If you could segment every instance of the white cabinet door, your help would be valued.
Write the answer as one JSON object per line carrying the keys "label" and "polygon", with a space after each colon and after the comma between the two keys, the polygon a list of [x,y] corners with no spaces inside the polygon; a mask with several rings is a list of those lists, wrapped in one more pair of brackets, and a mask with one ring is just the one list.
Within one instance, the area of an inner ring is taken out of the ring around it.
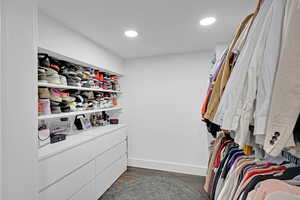
{"label": "white cabinet door", "polygon": [[115,131],[111,133],[93,141],[93,148],[94,156],[96,157],[118,144],[126,140],[126,129],[123,128]]}
{"label": "white cabinet door", "polygon": [[95,180],[93,180],[89,183],[71,198],[70,200],[97,200],[96,194],[95,191]]}
{"label": "white cabinet door", "polygon": [[126,147],[127,149],[126,141],[123,141],[123,142],[113,147],[96,158],[96,174],[98,174],[100,173],[115,162],[116,161],[120,159],[125,153],[126,155]]}
{"label": "white cabinet door", "polygon": [[92,161],[62,179],[58,182],[52,185],[46,189],[39,193],[39,200],[66,200],[70,198],[84,187],[85,185],[93,180],[95,176],[95,161]]}
{"label": "white cabinet door", "polygon": [[117,180],[120,175],[124,173],[127,169],[127,155],[123,155],[120,159],[115,162],[109,167],[96,176],[96,192],[97,198],[101,197],[108,188]]}
{"label": "white cabinet door", "polygon": [[83,144],[63,152],[44,160],[40,161],[38,167],[38,172],[39,190],[41,190],[45,188],[49,185],[59,180],[60,179],[83,165],[93,159],[92,145],[90,142]]}

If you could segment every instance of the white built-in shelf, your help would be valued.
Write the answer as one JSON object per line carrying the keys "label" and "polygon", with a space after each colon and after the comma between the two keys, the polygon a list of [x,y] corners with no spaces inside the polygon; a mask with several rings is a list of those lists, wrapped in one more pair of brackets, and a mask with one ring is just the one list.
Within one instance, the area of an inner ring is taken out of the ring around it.
{"label": "white built-in shelf", "polygon": [[121,93],[121,91],[113,90],[107,90],[99,88],[91,88],[83,87],[71,86],[61,85],[46,83],[40,83],[39,81],[38,86],[41,87],[53,88],[64,89],[73,89],[78,90],[91,91],[104,92],[117,93]]}
{"label": "white built-in shelf", "polygon": [[100,137],[122,128],[124,128],[127,126],[124,124],[118,124],[116,125],[110,125],[101,127],[97,127],[89,129],[73,135],[67,135],[66,140],[52,144],[49,144],[39,149],[38,154],[38,160],[40,161],[68,150],[77,146],[95,139],[96,138]]}
{"label": "white built-in shelf", "polygon": [[103,72],[109,73],[111,75],[122,76],[122,74],[117,73],[106,69],[106,68],[99,66],[95,66],[84,61],[69,57],[52,50],[39,46],[38,48],[38,52],[40,53],[44,53],[48,54],[48,55],[56,58],[62,60],[67,61],[74,64],[80,65],[85,67],[89,67],[95,69],[101,70]]}
{"label": "white built-in shelf", "polygon": [[81,111],[69,112],[56,114],[42,115],[38,116],[38,119],[41,120],[56,118],[61,118],[73,116],[83,114],[87,114],[99,112],[106,111],[121,110],[122,108],[118,106],[115,106],[115,107],[99,109],[87,110]]}

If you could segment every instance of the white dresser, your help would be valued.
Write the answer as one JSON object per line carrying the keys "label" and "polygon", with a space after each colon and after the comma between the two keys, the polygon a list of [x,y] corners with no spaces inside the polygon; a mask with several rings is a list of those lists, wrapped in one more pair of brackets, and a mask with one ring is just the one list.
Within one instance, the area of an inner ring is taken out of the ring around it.
{"label": "white dresser", "polygon": [[97,200],[117,179],[120,175],[126,171],[127,167],[127,134],[125,125],[112,125],[104,127],[89,130],[83,132],[78,135],[70,136],[64,141],[44,147],[39,150],[39,164],[38,171],[39,193],[39,200]]}

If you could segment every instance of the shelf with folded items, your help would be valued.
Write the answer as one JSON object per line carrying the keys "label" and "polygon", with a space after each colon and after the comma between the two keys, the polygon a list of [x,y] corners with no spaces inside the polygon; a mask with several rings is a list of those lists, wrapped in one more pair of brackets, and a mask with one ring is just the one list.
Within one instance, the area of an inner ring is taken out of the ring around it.
{"label": "shelf with folded items", "polygon": [[80,111],[69,112],[56,114],[42,115],[38,116],[38,120],[52,119],[55,118],[62,118],[67,117],[74,116],[82,114],[87,114],[100,112],[105,111],[109,111],[120,110],[123,108],[119,106],[115,106],[115,107],[99,109],[88,110]]}
{"label": "shelf with folded items", "polygon": [[82,87],[72,86],[62,85],[47,83],[40,83],[39,81],[38,86],[39,87],[53,88],[64,89],[71,89],[78,90],[91,91],[102,92],[117,93],[121,93],[121,91],[113,90],[108,90],[100,88],[92,88]]}
{"label": "shelf with folded items", "polygon": [[122,77],[123,75],[119,73],[117,73],[113,71],[107,70],[106,68],[102,67],[97,67],[84,61],[77,58],[72,58],[57,52],[44,47],[39,46],[38,48],[38,52],[48,54],[48,55],[56,58],[62,60],[79,65],[87,67],[94,69],[101,70],[103,72],[108,73],[112,75],[115,75],[119,77]]}

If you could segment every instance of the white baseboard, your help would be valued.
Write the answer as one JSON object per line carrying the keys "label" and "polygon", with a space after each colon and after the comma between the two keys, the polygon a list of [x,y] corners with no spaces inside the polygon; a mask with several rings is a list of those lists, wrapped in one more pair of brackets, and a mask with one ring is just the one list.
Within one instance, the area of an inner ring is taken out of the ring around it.
{"label": "white baseboard", "polygon": [[207,167],[200,166],[196,165],[185,164],[172,162],[161,161],[153,160],[142,159],[134,158],[128,158],[128,166],[135,167],[151,169],[166,171],[181,173],[193,175],[206,176]]}

